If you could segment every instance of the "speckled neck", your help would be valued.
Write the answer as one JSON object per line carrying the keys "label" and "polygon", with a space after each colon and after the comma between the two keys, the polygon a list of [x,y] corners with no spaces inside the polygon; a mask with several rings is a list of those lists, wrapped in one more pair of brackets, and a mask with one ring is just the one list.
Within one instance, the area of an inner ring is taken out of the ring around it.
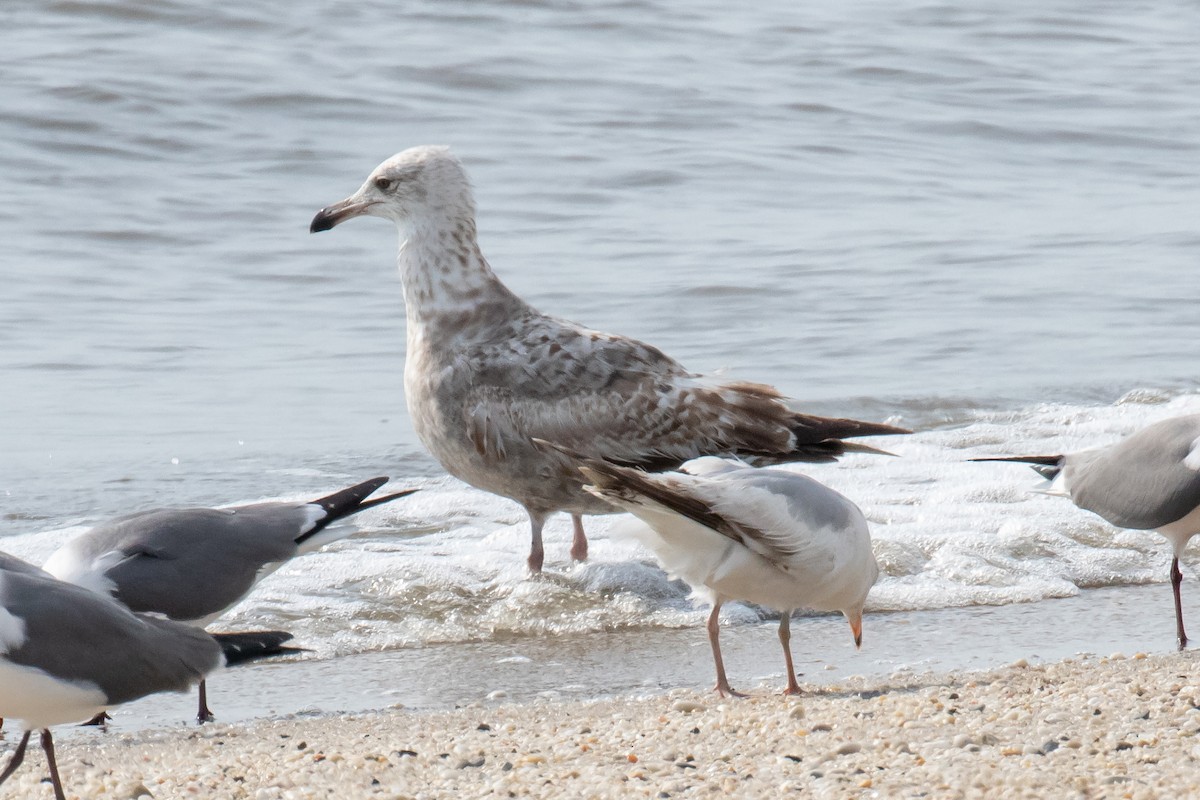
{"label": "speckled neck", "polygon": [[459,335],[495,320],[510,319],[528,307],[499,280],[484,258],[477,243],[474,219],[469,216],[430,215],[419,219],[411,219],[399,226],[400,244],[397,260],[402,280],[410,338],[414,334],[413,325],[423,329],[426,336]]}

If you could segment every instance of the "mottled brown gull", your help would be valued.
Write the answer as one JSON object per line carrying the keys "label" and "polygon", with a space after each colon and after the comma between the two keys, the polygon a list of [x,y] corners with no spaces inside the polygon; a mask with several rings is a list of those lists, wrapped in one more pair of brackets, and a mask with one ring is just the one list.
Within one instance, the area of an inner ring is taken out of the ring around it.
{"label": "mottled brown gull", "polygon": [[588,456],[651,470],[670,469],[701,455],[732,455],[762,463],[833,460],[846,452],[873,450],[842,438],[908,432],[890,425],[806,415],[790,410],[777,390],[765,385],[708,379],[690,372],[652,346],[630,338],[596,331],[540,313],[511,292],[492,271],[477,245],[474,201],[465,170],[447,148],[424,146],[402,151],[377,167],[353,196],[319,211],[309,230],[323,232],[350,218],[366,214],[394,221],[399,231],[399,264],[407,314],[406,396],[414,427],[423,444],[451,474],[474,486],[518,501],[530,515],[532,538],[528,567],[537,572],[543,565],[542,527],[551,512],[570,512],[575,526],[571,557],[583,561],[588,553],[580,515],[615,513],[613,506],[583,490],[580,475],[566,456],[534,447],[531,437],[560,443]]}
{"label": "mottled brown gull", "polygon": [[1179,563],[1189,540],[1200,532],[1200,413],[1163,420],[1145,428],[1110,446],[1062,455],[993,457],[972,459],[976,461],[1008,461],[1030,463],[1039,474],[1051,481],[1047,493],[1069,497],[1078,507],[1092,512],[1121,528],[1156,531],[1170,541],[1173,551],[1170,573],[1176,613],[1178,647],[1183,650],[1188,641],[1183,622],[1180,590],[1182,578]]}

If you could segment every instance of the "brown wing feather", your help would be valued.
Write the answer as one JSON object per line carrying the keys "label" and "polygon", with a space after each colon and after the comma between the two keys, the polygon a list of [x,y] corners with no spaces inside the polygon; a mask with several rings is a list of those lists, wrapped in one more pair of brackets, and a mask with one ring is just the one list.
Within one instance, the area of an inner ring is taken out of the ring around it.
{"label": "brown wing feather", "polygon": [[591,482],[594,489],[603,496],[635,503],[647,499],[718,533],[735,542],[759,552],[772,552],[782,559],[795,555],[795,551],[780,547],[777,537],[771,537],[759,528],[730,518],[716,511],[710,504],[688,492],[682,485],[669,485],[668,479],[661,477],[654,479],[634,469],[621,467],[592,459],[582,459],[579,469]]}
{"label": "brown wing feather", "polygon": [[503,461],[507,442],[540,438],[562,443],[605,461],[657,471],[671,469],[700,455],[734,455],[761,464],[795,461],[830,462],[847,452],[842,437],[908,433],[901,428],[874,423],[801,414],[788,408],[782,395],[771,386],[746,382],[715,383],[698,377],[653,347],[629,338],[594,332],[546,319],[542,325],[517,326],[509,339],[484,343],[463,353],[458,362],[464,384],[463,424],[474,449],[489,460]]}

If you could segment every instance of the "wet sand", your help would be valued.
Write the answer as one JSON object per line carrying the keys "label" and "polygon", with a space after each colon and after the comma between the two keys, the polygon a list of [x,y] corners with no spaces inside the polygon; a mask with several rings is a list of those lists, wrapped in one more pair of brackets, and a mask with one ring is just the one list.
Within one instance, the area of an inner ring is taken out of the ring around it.
{"label": "wet sand", "polygon": [[[760,688],[747,699],[724,700],[709,692],[683,689],[647,697],[473,705],[450,711],[388,710],[357,715],[281,719],[132,734],[72,736],[58,750],[70,798],[189,797],[254,798],[594,798],[757,797],[1143,798],[1200,796],[1200,688],[1193,652],[1177,654],[1116,656],[1030,665],[1023,661],[987,671],[956,671],[919,677],[857,678],[825,685],[805,684],[805,695],[790,699]],[[49,798],[43,758],[34,751],[4,796]]]}
{"label": "wet sand", "polygon": [[[1194,651],[1175,653],[1168,585],[1087,590],[1078,596],[1030,604],[868,615],[863,650],[854,651],[845,622],[835,615],[794,620],[793,646],[805,693],[800,698],[782,698],[782,660],[773,622],[729,625],[721,635],[730,679],[751,698],[725,701],[711,692],[712,662],[703,629],[649,630],[439,646],[322,660],[310,657],[231,668],[210,680],[210,701],[220,720],[200,729],[192,722],[194,695],[157,695],[118,709],[108,732],[68,727],[55,730],[68,796],[81,798],[190,797],[251,798],[636,797],[775,797],[795,790],[816,797],[1121,797],[1200,796],[1200,679]],[[36,747],[4,788],[4,797],[51,798],[44,759]],[[0,744],[8,752],[18,739],[9,725]]]}
{"label": "wet sand", "polygon": [[[703,691],[713,684],[713,669],[707,638],[702,628],[629,630],[598,634],[522,637],[494,641],[430,646],[323,659],[311,655],[236,667],[211,677],[209,701],[220,722],[229,723],[297,714],[330,714],[379,710],[395,704],[422,711],[446,710],[473,703],[603,699],[620,696],[659,694],[679,687]],[[855,651],[848,626],[840,616],[798,617],[792,622],[792,648],[802,680],[818,686],[842,682],[853,676],[881,679],[993,668],[1022,659],[1041,664],[1087,653],[1103,656],[1118,652],[1171,653],[1175,646],[1170,586],[1157,584],[1089,590],[1072,597],[1033,603],[866,615],[863,649]],[[726,625],[722,631],[722,645],[732,685],[746,691],[783,685],[783,663],[774,622]],[[195,710],[193,695],[156,695],[116,709],[111,734],[187,726]],[[1184,589],[1185,615],[1200,621],[1200,593]],[[75,736],[68,728],[58,735]]]}

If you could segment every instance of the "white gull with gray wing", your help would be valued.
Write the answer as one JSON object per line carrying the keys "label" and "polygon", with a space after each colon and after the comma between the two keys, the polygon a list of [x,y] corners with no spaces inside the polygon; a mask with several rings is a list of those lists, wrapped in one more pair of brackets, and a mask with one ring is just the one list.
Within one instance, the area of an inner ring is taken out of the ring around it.
{"label": "white gull with gray wing", "polygon": [[1182,579],[1179,562],[1190,539],[1200,532],[1200,413],[1164,420],[1149,426],[1112,445],[1069,454],[1038,456],[1014,456],[979,458],[974,461],[1006,461],[1028,463],[1051,482],[1047,493],[1069,497],[1078,507],[1093,512],[1117,527],[1158,532],[1172,544],[1173,557],[1169,573],[1174,597],[1179,648],[1185,647],[1188,639],[1184,628],[1180,590]]}
{"label": "white gull with gray wing", "polygon": [[861,645],[863,606],[879,574],[866,521],[858,507],[846,497],[803,475],[777,468],[754,468],[710,457],[687,462],[680,472],[650,474],[592,459],[581,459],[579,468],[591,483],[588,490],[638,517],[647,526],[630,530],[652,552],[667,571],[685,581],[712,605],[707,627],[717,673],[716,690],[723,695],[736,694],[729,686],[719,648],[719,610],[727,599],[747,601],[781,611],[779,635],[784,652],[787,674],[786,694],[799,693],[790,650],[790,614],[797,608],[842,612],[850,624],[856,646]]}
{"label": "white gull with gray wing", "polygon": [[0,717],[20,719],[26,732],[0,778],[2,784],[21,764],[32,730],[42,729],[41,742],[48,759],[55,797],[65,799],[54,756],[50,726],[83,721],[110,707],[162,691],[185,691],[224,663],[220,645],[200,629],[133,612],[111,598],[62,581],[14,557],[0,553]]}
{"label": "white gull with gray wing", "polygon": [[[241,601],[258,582],[287,562],[355,532],[352,527],[332,525],[350,515],[413,493],[411,489],[368,500],[389,479],[380,476],[310,502],[266,502],[226,508],[155,509],[125,516],[98,526],[73,539],[50,556],[43,568],[58,578],[104,594],[110,594],[134,611],[159,613],[173,620],[204,627]],[[206,703],[206,686],[202,683],[198,718],[212,718]]]}

